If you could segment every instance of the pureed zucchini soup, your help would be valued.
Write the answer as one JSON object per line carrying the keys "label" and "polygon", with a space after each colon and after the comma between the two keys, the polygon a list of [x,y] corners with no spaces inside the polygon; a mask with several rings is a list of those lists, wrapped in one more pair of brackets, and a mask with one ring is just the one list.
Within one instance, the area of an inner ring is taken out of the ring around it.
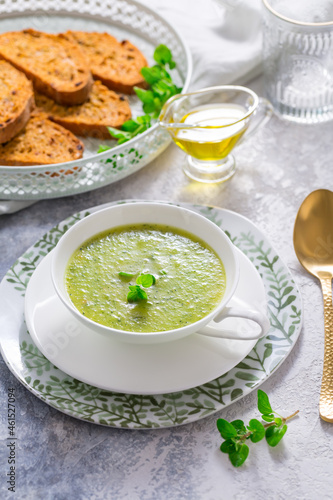
{"label": "pureed zucchini soup", "polygon": [[[68,263],[65,275],[66,288],[71,300],[77,309],[86,317],[98,323],[115,329],[133,332],[155,332],[176,329],[198,321],[211,312],[220,302],[225,292],[226,278],[223,264],[214,251],[200,239],[189,233],[170,226],[151,224],[131,224],[103,232],[86,241],[74,253]],[[137,277],[147,274],[153,276],[153,282],[149,288],[137,284]],[[130,286],[139,293],[129,296]],[[142,298],[141,289],[145,292],[147,298]]]}

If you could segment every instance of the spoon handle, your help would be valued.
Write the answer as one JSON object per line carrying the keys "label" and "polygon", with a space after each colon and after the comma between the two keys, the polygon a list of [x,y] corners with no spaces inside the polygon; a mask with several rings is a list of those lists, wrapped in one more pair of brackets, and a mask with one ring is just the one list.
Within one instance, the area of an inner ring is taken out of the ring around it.
{"label": "spoon handle", "polygon": [[333,422],[333,318],[332,295],[332,275],[325,277],[320,277],[322,289],[324,305],[324,321],[325,333],[324,354],[324,358],[322,382],[320,395],[319,412],[322,419],[329,422]]}

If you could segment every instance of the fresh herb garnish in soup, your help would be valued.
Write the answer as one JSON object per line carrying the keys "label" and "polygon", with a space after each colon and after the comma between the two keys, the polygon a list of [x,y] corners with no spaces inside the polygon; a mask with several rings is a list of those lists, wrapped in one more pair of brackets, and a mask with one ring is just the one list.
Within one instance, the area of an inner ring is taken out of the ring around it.
{"label": "fresh herb garnish in soup", "polygon": [[[119,227],[99,234],[82,244],[75,252],[68,263],[65,280],[68,293],[75,307],[89,319],[115,329],[133,332],[155,332],[176,329],[198,321],[212,311],[222,299],[225,290],[226,280],[224,266],[217,254],[201,240],[186,232],[169,226],[150,224],[136,224]],[[128,300],[129,292],[138,293],[140,297],[133,300]],[[139,288],[146,293],[146,297],[140,292]]]}

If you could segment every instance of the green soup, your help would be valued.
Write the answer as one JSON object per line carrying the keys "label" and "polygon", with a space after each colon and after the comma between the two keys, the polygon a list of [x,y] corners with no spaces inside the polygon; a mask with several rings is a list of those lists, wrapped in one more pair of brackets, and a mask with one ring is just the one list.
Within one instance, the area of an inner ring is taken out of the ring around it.
{"label": "green soup", "polygon": [[[119,330],[143,332],[155,332],[176,329],[198,321],[212,311],[222,299],[225,289],[225,272],[223,264],[214,251],[202,241],[189,233],[168,226],[144,224],[136,224],[116,228],[99,234],[87,241],[75,251],[68,264],[65,277],[67,291],[75,307],[88,318],[96,322]],[[130,303],[126,300],[130,285],[136,285],[136,279],[140,274],[152,274],[157,280],[150,288],[145,289],[149,300]],[[134,274],[132,279],[119,277],[119,271]]]}

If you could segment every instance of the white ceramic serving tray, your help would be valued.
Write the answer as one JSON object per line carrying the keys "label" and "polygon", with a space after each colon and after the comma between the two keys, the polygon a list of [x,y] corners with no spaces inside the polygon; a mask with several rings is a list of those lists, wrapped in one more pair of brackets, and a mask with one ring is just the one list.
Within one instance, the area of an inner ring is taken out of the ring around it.
{"label": "white ceramic serving tray", "polygon": [[[173,80],[186,91],[191,77],[192,67],[190,53],[179,33],[162,17],[148,8],[132,0],[111,0],[107,2],[96,0],[18,0],[14,2],[10,0],[0,0],[0,33],[29,28],[52,33],[63,32],[69,29],[75,30],[109,32],[120,40],[127,39],[139,47],[146,57],[149,64],[154,64],[153,53],[156,46],[162,43],[169,47],[177,64],[177,70],[172,71]],[[81,160],[48,166],[16,167],[0,165],[0,199],[19,200],[54,198],[85,192],[117,181],[138,170],[153,160],[168,146],[170,139],[167,132],[156,124],[150,129],[122,145],[115,147],[115,141],[102,141],[98,139],[88,138],[83,139],[85,146],[84,156]],[[141,103],[136,97],[130,97],[133,117],[143,113]],[[111,150],[97,154],[100,143],[113,146]]]}

